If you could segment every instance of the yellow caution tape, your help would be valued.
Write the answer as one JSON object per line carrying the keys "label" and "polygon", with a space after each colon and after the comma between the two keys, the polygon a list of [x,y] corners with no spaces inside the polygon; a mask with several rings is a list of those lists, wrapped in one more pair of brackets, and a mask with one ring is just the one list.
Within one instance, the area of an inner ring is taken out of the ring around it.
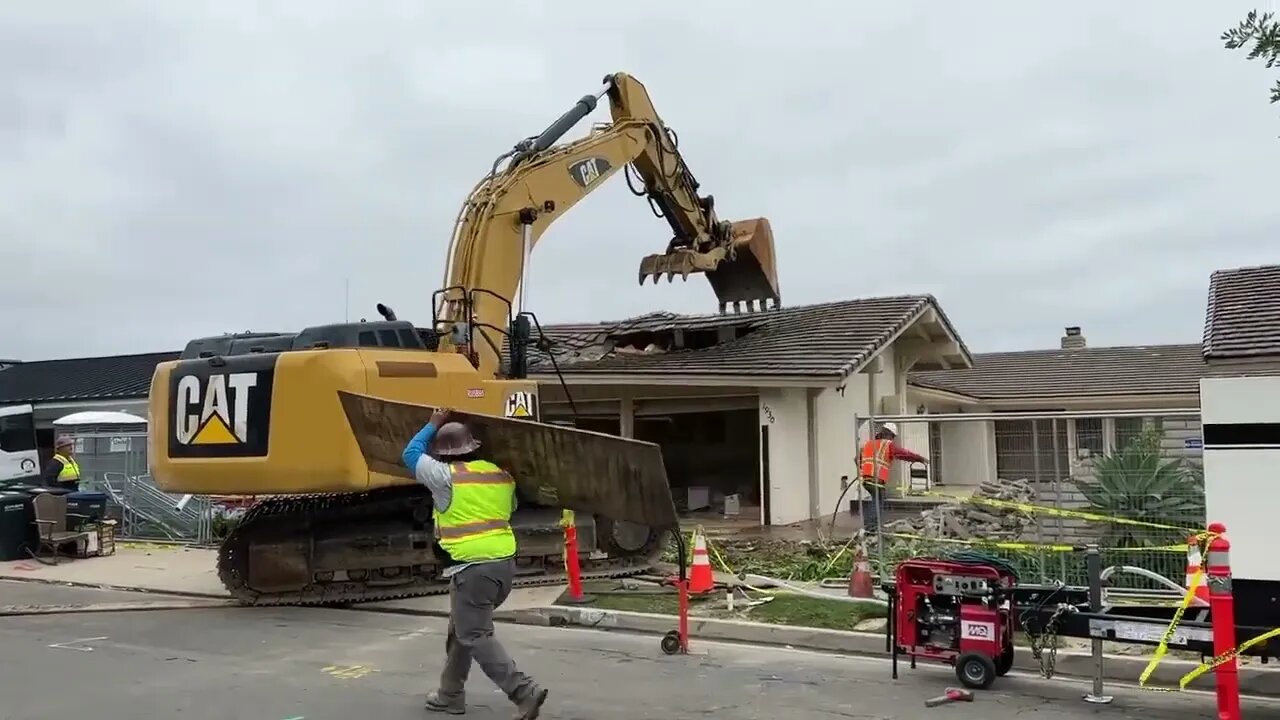
{"label": "yellow caution tape", "polygon": [[1180,681],[1180,686],[1184,687],[1199,676],[1230,661],[1254,646],[1280,636],[1280,628],[1275,628],[1242,643],[1236,648],[1212,659],[1210,662],[1204,663],[1185,675]]}
{"label": "yellow caution tape", "polygon": [[937,492],[920,493],[920,495],[944,498],[960,503],[970,503],[1015,510],[1031,514],[1041,514],[1059,517],[1168,530],[1173,530],[1196,533],[1194,529],[1166,524],[1109,516],[1102,514],[1048,507],[975,496],[967,497],[959,497]]}
{"label": "yellow caution tape", "polygon": [[[696,544],[696,537],[699,532],[703,535],[709,553],[716,564],[720,567],[723,572],[737,576],[738,574],[731,568],[708,538],[701,525],[694,530],[691,545]],[[773,593],[767,590],[750,585],[740,580],[739,585],[755,592],[767,595],[772,595]]]}
{"label": "yellow caution tape", "polygon": [[[1200,665],[1184,675],[1178,680],[1178,688],[1148,687],[1147,683],[1151,675],[1167,653],[1169,641],[1173,636],[1185,613],[1195,597],[1196,589],[1205,573],[1203,563],[1193,575],[1188,584],[1189,586],[1170,623],[1163,634],[1151,659],[1139,678],[1139,686],[1145,690],[1161,692],[1172,692],[1184,690],[1190,682],[1211,670],[1231,660],[1254,646],[1280,636],[1280,627],[1263,633],[1242,643],[1235,648]],[[1207,544],[1220,535],[1208,531],[1196,534],[1206,546],[1201,553],[1207,557]]]}
{"label": "yellow caution tape", "polygon": [[[1082,546],[1076,545],[1014,541],[994,541],[948,538],[935,538],[909,533],[881,533],[886,536],[927,542],[1023,551],[1032,550],[1051,552],[1076,552],[1082,550]],[[1166,545],[1168,546],[1099,548],[1103,552],[1132,552],[1145,551],[1185,553],[1187,549],[1186,545]]]}

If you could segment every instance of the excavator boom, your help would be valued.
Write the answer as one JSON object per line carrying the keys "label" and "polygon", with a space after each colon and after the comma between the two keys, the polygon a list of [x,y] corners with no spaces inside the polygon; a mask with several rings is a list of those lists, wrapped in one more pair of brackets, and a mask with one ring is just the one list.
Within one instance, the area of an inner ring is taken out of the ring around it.
{"label": "excavator boom", "polygon": [[[453,236],[437,330],[452,345],[471,344],[482,372],[496,369],[507,317],[513,300],[522,310],[530,252],[548,226],[620,170],[625,172],[634,193],[646,197],[654,213],[668,222],[672,235],[665,251],[641,259],[639,280],[705,274],[724,312],[731,304],[738,310],[768,309],[780,305],[772,232],[764,217],[734,223],[718,218],[713,196],[699,194],[699,185],[678,149],[676,136],[658,115],[644,86],[625,72],[607,75],[600,91],[582,98],[538,135],[522,141],[495,161],[493,170],[473,189],[462,209]],[[565,134],[594,110],[602,97],[609,101],[613,122],[594,128],[587,136],[558,145]]]}

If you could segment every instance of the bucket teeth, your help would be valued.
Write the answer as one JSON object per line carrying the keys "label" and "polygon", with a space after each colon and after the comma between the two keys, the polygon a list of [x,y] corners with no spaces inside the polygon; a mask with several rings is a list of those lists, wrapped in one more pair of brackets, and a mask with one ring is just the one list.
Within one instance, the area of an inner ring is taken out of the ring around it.
{"label": "bucket teeth", "polygon": [[670,284],[677,275],[686,280],[688,276],[696,271],[691,256],[685,253],[673,253],[649,255],[642,259],[638,276],[639,284],[643,285],[648,278],[653,278],[655,285],[664,276]]}

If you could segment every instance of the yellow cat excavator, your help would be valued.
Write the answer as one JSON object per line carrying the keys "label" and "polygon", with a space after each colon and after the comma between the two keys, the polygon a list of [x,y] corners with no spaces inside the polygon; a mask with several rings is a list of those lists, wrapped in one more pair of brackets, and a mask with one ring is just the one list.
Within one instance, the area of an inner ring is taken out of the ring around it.
{"label": "yellow cat excavator", "polygon": [[[720,220],[677,150],[676,136],[659,118],[643,85],[619,72],[538,134],[505,153],[469,195],[455,225],[444,287],[435,293],[431,327],[417,328],[380,303],[381,321],[321,325],[293,333],[247,333],[192,340],[178,360],[157,366],[150,390],[150,463],[157,485],[166,492],[262,496],[223,540],[217,561],[220,578],[234,597],[251,604],[330,604],[392,599],[448,591],[432,532],[429,496],[398,460],[402,447],[435,407],[450,406],[466,414],[486,446],[486,455],[516,476],[522,503],[511,521],[518,535],[517,585],[563,582],[559,507],[577,509],[583,577],[623,576],[652,566],[677,520],[659,450],[651,444],[539,422],[537,384],[526,379],[530,347],[550,347],[523,299],[532,248],[548,226],[620,169],[674,232],[665,252],[642,259],[639,279],[705,274],[723,311],[776,307],[780,302],[771,230],[765,218],[733,223]],[[607,97],[613,121],[563,145],[559,140]]]}

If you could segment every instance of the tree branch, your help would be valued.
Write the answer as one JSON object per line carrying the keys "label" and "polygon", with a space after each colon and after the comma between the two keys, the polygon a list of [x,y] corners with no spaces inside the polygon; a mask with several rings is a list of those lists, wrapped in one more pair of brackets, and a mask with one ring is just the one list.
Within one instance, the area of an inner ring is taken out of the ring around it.
{"label": "tree branch", "polygon": [[[1249,12],[1245,19],[1235,28],[1225,31],[1220,37],[1226,49],[1237,50],[1248,48],[1247,60],[1262,60],[1267,68],[1274,68],[1280,65],[1280,24],[1271,12],[1260,14],[1255,10]],[[1271,90],[1270,103],[1280,103],[1280,79]]]}

